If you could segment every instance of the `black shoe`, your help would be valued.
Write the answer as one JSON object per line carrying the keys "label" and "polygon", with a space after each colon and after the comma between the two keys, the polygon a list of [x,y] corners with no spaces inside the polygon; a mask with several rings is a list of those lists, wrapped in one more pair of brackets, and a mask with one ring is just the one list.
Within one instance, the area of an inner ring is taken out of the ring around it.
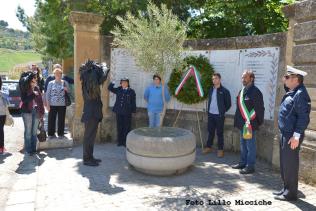
{"label": "black shoe", "polygon": [[241,169],[245,168],[245,166],[240,164],[236,164],[231,167],[234,169]]}
{"label": "black shoe", "polygon": [[284,192],[285,191],[284,188],[282,190],[274,192],[271,194],[278,196],[282,195]]}
{"label": "black shoe", "polygon": [[89,161],[84,161],[83,164],[87,166],[98,166],[99,164],[99,163],[93,160],[87,160]]}
{"label": "black shoe", "polygon": [[102,162],[102,160],[101,159],[93,158],[92,160],[98,163]]}
{"label": "black shoe", "polygon": [[289,198],[283,195],[276,195],[274,198],[274,199],[284,201],[296,201],[297,199],[297,197]]}
{"label": "black shoe", "polygon": [[255,172],[255,170],[256,169],[247,167],[245,168],[244,168],[239,171],[241,175],[242,174],[251,174]]}

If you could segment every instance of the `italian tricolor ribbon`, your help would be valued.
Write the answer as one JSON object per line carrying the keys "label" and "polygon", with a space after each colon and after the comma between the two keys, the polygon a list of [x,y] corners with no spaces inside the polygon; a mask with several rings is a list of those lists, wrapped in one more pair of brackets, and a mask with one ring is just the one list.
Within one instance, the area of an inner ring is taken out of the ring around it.
{"label": "italian tricolor ribbon", "polygon": [[186,73],[178,86],[175,91],[175,95],[178,95],[181,90],[189,77],[193,76],[195,79],[196,85],[198,92],[199,96],[202,97],[204,96],[204,94],[202,86],[200,79],[200,75],[195,66],[191,65],[190,64],[188,71]]}
{"label": "italian tricolor ribbon", "polygon": [[249,112],[245,104],[244,99],[244,89],[245,89],[244,87],[241,91],[239,96],[238,97],[238,105],[239,111],[240,111],[242,116],[245,121],[245,125],[243,127],[243,138],[246,139],[252,139],[252,127],[250,121],[255,119],[256,115],[255,110],[253,109]]}

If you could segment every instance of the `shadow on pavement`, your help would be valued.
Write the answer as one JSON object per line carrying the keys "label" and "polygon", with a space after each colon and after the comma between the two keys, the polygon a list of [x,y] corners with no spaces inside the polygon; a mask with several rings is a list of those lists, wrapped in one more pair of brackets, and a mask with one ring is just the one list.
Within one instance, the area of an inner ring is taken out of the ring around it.
{"label": "shadow on pavement", "polygon": [[298,199],[297,201],[289,202],[296,206],[299,210],[316,210],[316,206],[307,202],[302,200],[303,199]]}
{"label": "shadow on pavement", "polygon": [[[78,164],[78,171],[81,175],[89,180],[89,189],[93,191],[99,192],[110,195],[116,194],[125,191],[125,189],[114,184],[110,184],[111,175],[116,174],[119,167],[119,165],[112,169],[108,166],[108,160],[103,156],[106,154],[98,155],[101,153],[95,153],[96,157],[103,159],[99,167],[92,167],[83,165],[82,158],[82,146],[79,147],[75,147],[74,150],[70,149],[59,149],[47,150],[45,151],[48,157],[54,158],[57,160],[63,160],[69,158],[74,158],[80,160]],[[95,151],[98,151],[99,144],[95,146]]]}
{"label": "shadow on pavement", "polygon": [[18,168],[14,171],[18,174],[30,174],[35,172],[36,171],[36,167],[42,165],[45,159],[45,155],[41,154],[35,154],[31,156],[27,154],[24,154],[23,160],[18,164]]}
{"label": "shadow on pavement", "polygon": [[11,156],[12,154],[13,153],[8,153],[8,152],[4,154],[0,154],[0,164],[4,163],[4,162],[6,158]]}
{"label": "shadow on pavement", "polygon": [[[98,192],[109,195],[117,194],[126,191],[127,185],[136,186],[143,188],[149,188],[155,186],[161,186],[158,194],[140,196],[144,198],[151,198],[148,202],[149,206],[162,208],[168,210],[173,210],[195,208],[186,205],[186,200],[202,200],[207,203],[208,199],[221,200],[223,195],[227,196],[233,193],[238,194],[239,191],[245,191],[246,186],[240,187],[239,182],[258,184],[258,186],[264,190],[271,190],[271,198],[268,194],[262,199],[273,200],[272,191],[281,188],[281,180],[277,172],[273,171],[270,166],[260,161],[257,166],[255,174],[251,175],[240,175],[238,170],[231,169],[231,165],[238,162],[239,157],[232,153],[225,154],[225,158],[217,158],[215,153],[206,155],[202,155],[201,150],[198,149],[195,164],[182,174],[165,177],[147,175],[139,172],[129,165],[125,156],[125,148],[111,144],[95,145],[94,157],[102,159],[100,166],[94,167],[84,166],[82,162],[82,146],[78,146],[70,149],[46,150],[47,156],[59,160],[73,158],[77,160],[76,167],[78,173],[89,180],[89,189]],[[300,199],[300,200],[294,203],[299,208],[309,208],[306,210],[315,210],[314,206]],[[231,209],[227,206],[217,205],[215,208],[219,210],[224,210]],[[207,208],[213,208],[208,205]]]}

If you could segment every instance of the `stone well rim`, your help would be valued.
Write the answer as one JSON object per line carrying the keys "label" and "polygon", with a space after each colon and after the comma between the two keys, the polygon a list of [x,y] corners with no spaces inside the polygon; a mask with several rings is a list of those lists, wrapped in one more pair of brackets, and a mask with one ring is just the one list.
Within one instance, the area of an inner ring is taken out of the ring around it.
{"label": "stone well rim", "polygon": [[160,127],[154,128],[146,127],[142,127],[132,130],[131,132],[135,133],[135,134],[147,137],[163,138],[174,137],[179,137],[184,136],[190,134],[192,134],[192,132],[186,129],[175,127]]}

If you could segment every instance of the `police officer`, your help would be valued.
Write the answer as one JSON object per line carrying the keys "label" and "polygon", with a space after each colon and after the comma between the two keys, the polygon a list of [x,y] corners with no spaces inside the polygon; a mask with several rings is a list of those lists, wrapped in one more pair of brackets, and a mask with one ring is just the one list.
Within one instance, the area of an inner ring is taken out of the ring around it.
{"label": "police officer", "polygon": [[128,133],[131,129],[131,125],[132,113],[136,113],[136,95],[134,90],[130,88],[129,82],[128,78],[125,77],[120,80],[120,86],[116,88],[114,88],[115,83],[111,82],[108,87],[108,90],[115,94],[116,94],[116,100],[112,111],[116,113],[117,125],[117,136],[118,146],[126,146],[126,137]]}
{"label": "police officer", "polygon": [[274,192],[275,199],[289,201],[297,200],[298,182],[299,156],[299,152],[300,146],[304,138],[304,132],[308,125],[310,120],[309,116],[311,109],[311,101],[303,82],[304,78],[307,74],[306,72],[296,69],[290,66],[287,66],[287,72],[283,79],[287,91],[282,100],[279,111],[278,124],[281,133],[280,148],[280,165],[281,175],[283,182],[283,189],[278,192]]}

